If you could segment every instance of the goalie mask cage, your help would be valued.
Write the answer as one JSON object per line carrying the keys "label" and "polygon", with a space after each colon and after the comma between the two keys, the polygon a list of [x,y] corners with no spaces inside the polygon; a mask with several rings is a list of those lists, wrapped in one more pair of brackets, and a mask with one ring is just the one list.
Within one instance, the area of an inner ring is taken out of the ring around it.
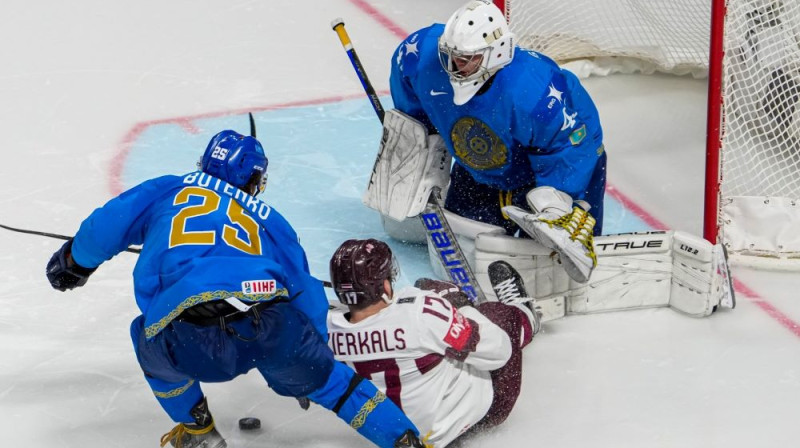
{"label": "goalie mask cage", "polygon": [[704,237],[713,242],[722,241],[735,261],[779,269],[800,267],[800,93],[800,0],[495,0],[507,18],[520,46],[543,52],[561,63],[589,59],[597,69],[592,73],[635,72],[651,73],[655,71],[684,75],[707,76],[709,80],[704,228]]}

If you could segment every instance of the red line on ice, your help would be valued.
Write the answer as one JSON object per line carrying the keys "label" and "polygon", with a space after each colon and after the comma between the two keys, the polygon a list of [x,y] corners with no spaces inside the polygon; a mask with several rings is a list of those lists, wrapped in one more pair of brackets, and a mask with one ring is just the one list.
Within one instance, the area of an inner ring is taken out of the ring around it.
{"label": "red line on ice", "polygon": [[[166,124],[176,124],[193,134],[200,132],[193,122],[198,119],[213,118],[245,114],[249,112],[255,112],[338,102],[367,95],[365,93],[297,101],[261,106],[212,112],[188,116],[146,121],[137,123],[126,133],[121,142],[116,155],[111,162],[109,182],[109,189],[112,195],[119,195],[124,189],[121,178],[124,167],[133,145],[143,132],[151,126]],[[389,91],[379,91],[378,95],[387,95]]]}
{"label": "red line on ice", "polygon": [[[784,314],[773,305],[764,299],[752,289],[740,281],[734,278],[734,288],[737,292],[739,298],[743,295],[771,317],[798,337],[800,337],[800,325],[791,318]],[[668,229],[667,225],[651,215],[641,207],[613,186],[607,184],[606,193],[620,202],[625,208],[629,210],[641,219],[653,229]]]}
{"label": "red line on ice", "polygon": [[385,15],[364,0],[351,0],[349,1],[369,16],[373,18],[385,28],[401,40],[405,40],[409,33]]}

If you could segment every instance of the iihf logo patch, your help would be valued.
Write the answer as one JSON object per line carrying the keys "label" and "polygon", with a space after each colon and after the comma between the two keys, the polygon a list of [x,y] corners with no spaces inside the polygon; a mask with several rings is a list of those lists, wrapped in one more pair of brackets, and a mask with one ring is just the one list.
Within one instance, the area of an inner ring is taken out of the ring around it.
{"label": "iihf logo patch", "polygon": [[256,280],[246,281],[242,282],[242,292],[247,295],[260,294],[271,294],[275,292],[276,288],[276,282],[272,279],[267,280]]}

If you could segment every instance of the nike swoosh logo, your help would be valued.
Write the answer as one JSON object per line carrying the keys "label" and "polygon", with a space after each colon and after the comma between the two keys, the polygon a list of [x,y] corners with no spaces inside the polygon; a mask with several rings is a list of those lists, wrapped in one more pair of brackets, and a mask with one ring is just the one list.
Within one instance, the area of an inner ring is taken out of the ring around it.
{"label": "nike swoosh logo", "polygon": [[447,92],[443,91],[435,91],[432,89],[431,88],[430,94],[431,96],[435,96],[447,94]]}

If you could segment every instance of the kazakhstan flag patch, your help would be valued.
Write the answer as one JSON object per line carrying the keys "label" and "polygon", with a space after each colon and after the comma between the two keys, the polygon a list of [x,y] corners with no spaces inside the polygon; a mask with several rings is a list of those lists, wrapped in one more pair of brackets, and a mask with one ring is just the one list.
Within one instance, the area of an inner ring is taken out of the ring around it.
{"label": "kazakhstan flag patch", "polygon": [[574,131],[570,134],[569,139],[572,145],[578,145],[583,141],[586,136],[586,125],[584,124],[579,128]]}

